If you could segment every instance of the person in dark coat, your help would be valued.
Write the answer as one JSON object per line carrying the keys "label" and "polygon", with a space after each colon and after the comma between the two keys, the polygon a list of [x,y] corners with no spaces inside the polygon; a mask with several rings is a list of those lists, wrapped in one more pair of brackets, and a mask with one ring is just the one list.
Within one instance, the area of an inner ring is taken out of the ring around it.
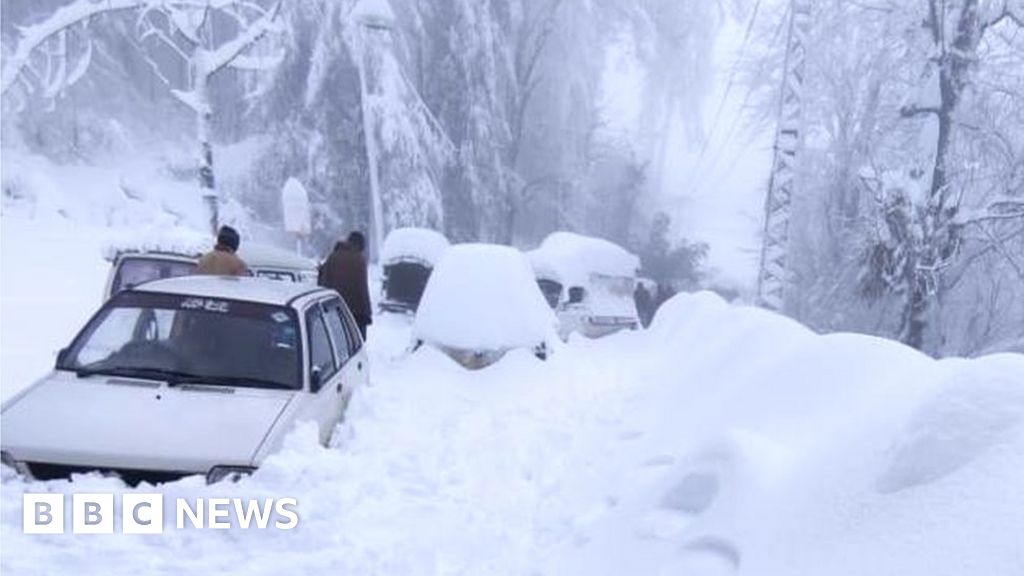
{"label": "person in dark coat", "polygon": [[218,232],[215,248],[202,256],[198,261],[195,274],[206,275],[235,276],[249,276],[249,271],[244,261],[236,255],[240,242],[240,237],[237,231],[229,226],[221,226]]}
{"label": "person in dark coat", "polygon": [[635,304],[641,325],[646,328],[650,325],[653,315],[653,297],[642,282],[637,281],[634,296]]}
{"label": "person in dark coat", "polygon": [[319,274],[319,284],[324,287],[335,290],[343,297],[357,324],[364,340],[367,336],[367,326],[372,323],[372,310],[369,292],[367,265],[364,254],[365,246],[365,239],[362,233],[353,230],[345,242],[336,243],[335,248],[322,265]]}

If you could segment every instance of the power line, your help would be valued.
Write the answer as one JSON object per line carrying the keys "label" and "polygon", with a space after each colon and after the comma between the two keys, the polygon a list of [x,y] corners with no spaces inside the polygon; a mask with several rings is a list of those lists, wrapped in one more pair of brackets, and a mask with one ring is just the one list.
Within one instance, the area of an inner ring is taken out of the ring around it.
{"label": "power line", "polygon": [[[720,146],[712,157],[710,164],[704,163],[704,149],[695,168],[696,178],[691,188],[691,192],[696,192],[705,181],[709,174],[713,174],[724,154],[726,144],[730,142],[739,124],[744,111],[748,105],[756,86],[752,83],[747,89],[739,109],[739,113],[734,115]],[[772,45],[778,43],[786,23],[789,19],[789,9],[788,5],[772,36]],[[711,132],[706,142],[706,147],[714,142],[714,132]]]}

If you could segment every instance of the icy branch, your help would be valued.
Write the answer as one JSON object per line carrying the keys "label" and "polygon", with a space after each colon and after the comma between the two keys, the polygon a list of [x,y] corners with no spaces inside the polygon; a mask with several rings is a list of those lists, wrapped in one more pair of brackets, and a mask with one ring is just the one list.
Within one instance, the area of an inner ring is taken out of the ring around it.
{"label": "icy branch", "polygon": [[279,0],[257,20],[251,24],[239,34],[239,36],[208,53],[206,64],[206,74],[211,75],[229,65],[243,53],[255,44],[274,28],[275,22],[281,6],[281,1]]}
{"label": "icy branch", "polygon": [[99,14],[136,9],[146,4],[148,0],[107,0],[103,2],[93,2],[89,0],[79,0],[55,11],[51,17],[37,25],[21,29],[21,38],[15,51],[7,60],[0,76],[0,94],[5,94],[26,67],[32,54],[47,41],[77,24],[85,22]]}
{"label": "icy branch", "polygon": [[988,221],[1003,220],[1024,219],[1024,198],[1014,197],[999,197],[989,203],[984,209],[970,213],[965,213],[962,218],[957,219],[961,225],[977,224]]}
{"label": "icy branch", "polygon": [[1013,22],[1018,27],[1024,28],[1024,1],[1018,0],[1003,0],[999,9],[991,11],[984,19],[981,25],[981,30],[984,31],[1005,21]]}
{"label": "icy branch", "polygon": [[232,60],[228,65],[230,68],[248,71],[267,71],[275,68],[283,61],[285,56],[283,52],[279,52],[274,54],[265,56],[253,56],[241,55]]}

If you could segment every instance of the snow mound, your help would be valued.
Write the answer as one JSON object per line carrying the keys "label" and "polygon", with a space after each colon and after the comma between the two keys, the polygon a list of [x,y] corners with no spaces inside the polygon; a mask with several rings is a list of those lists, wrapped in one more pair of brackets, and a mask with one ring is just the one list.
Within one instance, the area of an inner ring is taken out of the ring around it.
{"label": "snow mound", "polygon": [[[1024,355],[1006,354],[976,359],[935,360],[895,342],[854,334],[817,335],[792,321],[758,309],[730,306],[713,294],[682,294],[663,305],[639,346],[646,346],[646,359],[630,363],[647,390],[630,405],[622,425],[630,431],[633,471],[608,480],[624,502],[590,524],[579,538],[588,544],[547,566],[557,573],[623,573],[821,574],[855,576],[866,574],[1024,574],[1018,529],[1024,522]],[[610,562],[607,549],[618,549],[628,560]]]}
{"label": "snow mound", "polygon": [[963,468],[995,446],[1009,441],[1013,430],[1024,422],[1024,358],[1007,355],[987,359],[984,364],[970,363],[955,368],[929,399],[919,407],[897,439],[891,451],[891,461],[878,480],[878,489],[885,494],[937,481]]}
{"label": "snow mound", "polygon": [[419,228],[399,228],[390,232],[385,239],[382,250],[381,262],[385,265],[402,261],[415,261],[430,266],[435,266],[449,247],[449,242],[444,235],[434,230]]}
{"label": "snow mound", "polygon": [[290,177],[286,182],[281,192],[282,211],[285,229],[289,232],[301,235],[306,235],[310,234],[311,218],[311,212],[308,193],[305,187],[295,177]]}
{"label": "snow mound", "polygon": [[592,274],[616,277],[634,277],[641,266],[639,258],[621,247],[607,240],[566,232],[556,232],[549,235],[538,248],[528,253],[536,275],[557,280],[565,286],[588,286]]}
{"label": "snow mound", "polygon": [[451,247],[434,270],[425,290],[413,327],[413,338],[437,345],[463,350],[485,350],[496,351],[522,347],[532,348],[543,342],[553,343],[557,339],[555,318],[538,287],[526,257],[515,249],[504,246],[477,244],[464,244]]}

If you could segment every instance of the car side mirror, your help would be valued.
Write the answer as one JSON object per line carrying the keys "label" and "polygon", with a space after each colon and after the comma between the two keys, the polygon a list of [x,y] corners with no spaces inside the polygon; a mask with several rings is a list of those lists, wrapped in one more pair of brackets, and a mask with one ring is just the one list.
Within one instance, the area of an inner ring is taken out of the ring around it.
{"label": "car side mirror", "polygon": [[58,368],[64,365],[70,348],[66,347],[59,350],[56,359],[55,368]]}
{"label": "car side mirror", "polygon": [[575,286],[569,288],[568,295],[568,304],[580,304],[583,302],[585,295],[585,290],[581,287]]}
{"label": "car side mirror", "polygon": [[322,385],[322,370],[318,367],[313,367],[311,370],[309,379],[310,383],[310,390],[314,393],[318,392]]}

